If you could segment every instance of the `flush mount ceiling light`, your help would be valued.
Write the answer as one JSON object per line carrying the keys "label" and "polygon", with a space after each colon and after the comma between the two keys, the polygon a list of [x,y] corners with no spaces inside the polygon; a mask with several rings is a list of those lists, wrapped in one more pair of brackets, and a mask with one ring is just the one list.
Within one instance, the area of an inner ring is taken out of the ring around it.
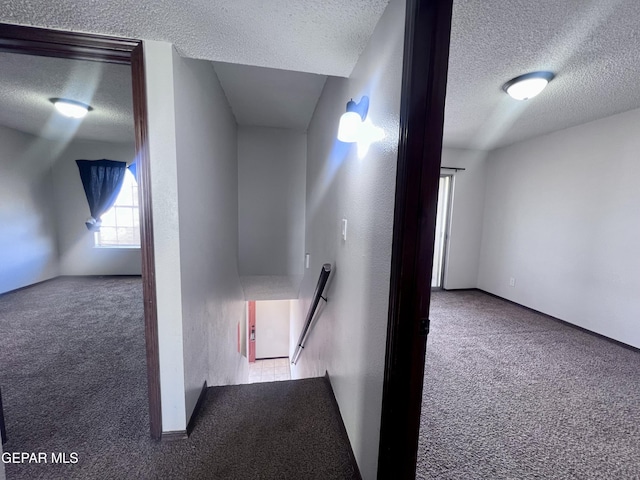
{"label": "flush mount ceiling light", "polygon": [[521,75],[507,82],[503,85],[502,89],[513,98],[517,100],[526,100],[534,97],[540,93],[554,77],[554,73],[547,71],[539,71]]}
{"label": "flush mount ceiling light", "polygon": [[85,117],[89,111],[94,109],[90,106],[78,101],[60,98],[52,98],[48,100],[50,100],[54,105],[57,110],[63,115],[72,118],[79,119]]}

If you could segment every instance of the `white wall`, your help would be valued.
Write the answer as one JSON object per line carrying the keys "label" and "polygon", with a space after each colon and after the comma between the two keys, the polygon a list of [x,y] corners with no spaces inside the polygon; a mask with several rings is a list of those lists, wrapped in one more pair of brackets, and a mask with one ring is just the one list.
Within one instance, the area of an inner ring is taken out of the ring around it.
{"label": "white wall", "polygon": [[[479,288],[636,347],[640,347],[640,217],[640,163],[637,156],[640,151],[640,109],[617,115],[512,145],[492,152],[487,162],[487,185],[481,258],[478,280]],[[508,286],[511,276],[517,281],[515,287]]]}
{"label": "white wall", "polygon": [[[405,12],[405,1],[391,0],[349,79],[328,78],[308,130],[306,225],[306,249],[311,255],[311,268],[306,270],[300,291],[300,300],[293,309],[291,335],[291,353],[301,329],[323,263],[335,264],[326,292],[328,300],[311,332],[303,353],[292,372],[294,378],[321,376],[328,371],[347,432],[364,479],[376,479],[385,353],[398,135]],[[349,99],[359,100],[365,94],[370,97],[369,118],[385,129],[386,139],[373,145],[364,159],[358,159],[355,145],[342,144],[336,140],[338,123]],[[341,241],[340,226],[343,217],[348,219],[347,242]]]}
{"label": "white wall", "polygon": [[179,215],[181,283],[185,386],[186,396],[186,419],[190,418],[205,379],[210,386],[241,383],[248,375],[248,365],[237,351],[237,322],[245,322],[245,303],[238,272],[238,196],[237,125],[211,62],[182,58],[173,50],[173,63]]}
{"label": "white wall", "polygon": [[241,275],[303,275],[304,247],[306,171],[307,142],[305,133],[285,129],[258,127],[240,127],[238,135],[238,187],[239,209],[239,266]]}
{"label": "white wall", "polygon": [[49,141],[11,129],[0,127],[0,294],[12,290],[57,276],[58,272],[57,247],[53,206],[53,193],[50,168],[53,143]]}
{"label": "white wall", "polygon": [[85,221],[91,214],[75,160],[82,159],[90,160],[107,159],[131,163],[135,157],[135,145],[131,143],[120,144],[92,141],[77,140],[70,143],[58,157],[53,168],[53,179],[60,266],[60,275],[141,275],[141,261],[140,248],[116,248],[94,247],[94,234],[86,228]]}
{"label": "white wall", "polygon": [[173,48],[168,42],[144,41],[144,54],[148,116],[148,145],[150,158],[152,207],[153,213],[154,244],[160,377],[162,414],[162,428],[164,432],[185,430],[187,422],[186,417],[183,349],[180,242],[178,215],[178,195],[176,141],[176,129],[174,103]]}
{"label": "white wall", "polygon": [[445,262],[444,289],[476,288],[477,282],[484,207],[486,158],[487,152],[452,148],[444,148],[442,154],[442,166],[465,168],[467,170],[455,172],[451,170],[441,170],[443,174],[453,174],[453,196],[452,200],[449,242],[447,246]]}
{"label": "white wall", "polygon": [[256,359],[265,358],[288,357],[289,353],[290,317],[290,300],[281,300],[277,301],[256,301]]}

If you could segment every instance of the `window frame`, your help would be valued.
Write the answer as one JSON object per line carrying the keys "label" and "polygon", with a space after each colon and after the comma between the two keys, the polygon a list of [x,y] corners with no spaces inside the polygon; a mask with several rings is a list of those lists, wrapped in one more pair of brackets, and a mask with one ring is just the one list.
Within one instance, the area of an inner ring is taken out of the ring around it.
{"label": "window frame", "polygon": [[[103,216],[103,223],[98,231],[94,232],[93,239],[93,247],[100,249],[141,249],[140,222],[140,210],[138,194],[138,183],[132,172],[127,168],[125,174],[125,178],[119,194],[114,204]],[[101,237],[102,228],[115,229],[116,242],[119,236],[118,228],[134,229],[133,237],[138,239],[138,243],[101,243]],[[132,222],[133,226],[118,226],[118,209],[127,209],[131,211]],[[126,189],[131,189],[130,193],[132,201],[120,204],[123,193]],[[104,216],[113,213],[115,221],[113,225],[104,225]]]}

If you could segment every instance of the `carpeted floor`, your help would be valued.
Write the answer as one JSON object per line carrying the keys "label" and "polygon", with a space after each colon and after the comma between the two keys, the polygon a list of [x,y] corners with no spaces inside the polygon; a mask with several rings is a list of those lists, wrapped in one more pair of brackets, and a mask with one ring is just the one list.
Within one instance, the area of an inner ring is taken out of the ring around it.
{"label": "carpeted floor", "polygon": [[417,479],[640,479],[640,353],[515,305],[477,291],[434,292],[432,299],[432,325],[428,340],[417,472]]}
{"label": "carpeted floor", "polygon": [[[0,376],[9,441],[4,447],[5,452],[45,452],[49,463],[7,464],[7,480],[30,479],[342,479],[358,478],[327,381],[317,379],[210,388],[191,437],[185,441],[157,443],[148,437],[145,360],[141,281],[134,277],[106,277],[102,278],[61,278],[19,291],[0,296]],[[69,461],[73,452],[77,453],[78,463],[51,464],[51,452],[65,452]]]}

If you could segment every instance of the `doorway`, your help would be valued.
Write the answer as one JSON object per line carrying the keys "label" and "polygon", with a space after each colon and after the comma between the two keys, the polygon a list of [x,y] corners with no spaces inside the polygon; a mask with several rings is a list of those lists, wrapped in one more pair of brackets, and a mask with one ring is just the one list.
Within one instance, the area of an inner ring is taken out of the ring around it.
{"label": "doorway", "polygon": [[248,341],[248,350],[249,374],[248,383],[257,383],[290,380],[291,376],[289,353],[290,327],[290,300],[260,300],[247,302],[247,315],[249,336]]}
{"label": "doorway", "polygon": [[162,431],[160,396],[158,338],[155,269],[155,261],[153,247],[153,227],[151,213],[151,201],[149,155],[147,147],[147,114],[143,49],[142,41],[81,33],[67,32],[0,23],[0,51],[14,53],[127,65],[131,67],[133,111],[135,136],[135,153],[139,190],[140,216],[140,229],[146,353],[147,384],[150,432],[153,439],[160,439]]}
{"label": "doorway", "polygon": [[390,280],[389,312],[378,464],[378,478],[415,478],[427,334],[429,329],[430,285],[426,284],[432,270],[438,180],[440,176],[444,111],[453,0],[424,1],[420,0],[407,0],[405,39],[405,49],[400,120],[400,135]]}
{"label": "doorway", "polygon": [[444,282],[446,257],[449,234],[450,215],[453,179],[453,175],[440,175],[437,205],[436,223],[433,264],[431,284],[432,289],[434,288],[439,289],[443,288]]}

